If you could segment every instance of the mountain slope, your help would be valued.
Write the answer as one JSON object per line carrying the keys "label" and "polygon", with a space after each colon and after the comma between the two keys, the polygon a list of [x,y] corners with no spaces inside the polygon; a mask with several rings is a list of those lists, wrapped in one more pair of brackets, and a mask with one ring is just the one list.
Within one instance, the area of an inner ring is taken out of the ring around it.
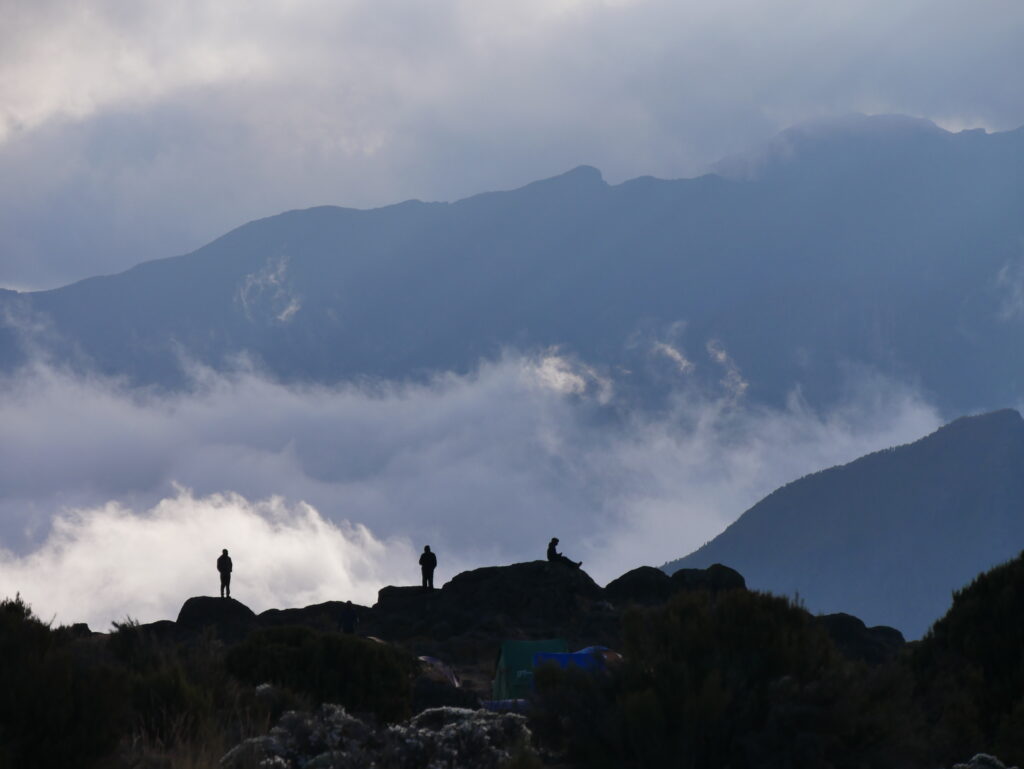
{"label": "mountain slope", "polygon": [[849,611],[871,624],[887,624],[901,629],[908,637],[917,638],[948,609],[951,592],[970,581],[977,573],[1011,557],[1024,548],[1024,421],[1016,411],[1005,410],[957,420],[915,443],[874,453],[848,464],[807,476],[780,488],[748,510],[719,536],[693,553],[664,567],[666,571],[723,562],[745,574],[749,587],[789,595],[799,593],[812,611]]}
{"label": "mountain slope", "polygon": [[696,365],[692,376],[710,385],[722,377],[706,346],[715,341],[738,363],[756,401],[780,403],[796,385],[811,403],[827,403],[840,395],[849,366],[862,364],[923,387],[942,406],[956,413],[1015,401],[1024,389],[1024,360],[1005,353],[1023,338],[1024,129],[1002,134],[948,133],[925,121],[863,118],[855,122],[791,132],[748,179],[715,177],[670,181],[642,178],[611,187],[587,166],[513,191],[481,195],[451,204],[413,202],[367,211],[327,207],[290,212],[246,225],[189,255],[145,263],[119,275],[95,278],[51,291],[0,296],[0,366],[10,370],[38,349],[142,383],[182,384],[184,357],[224,368],[243,353],[282,379],[330,381],[363,376],[408,377],[444,369],[465,370],[507,348],[538,350],[555,344],[621,376],[620,386],[650,393],[678,374],[655,342],[669,342]]}

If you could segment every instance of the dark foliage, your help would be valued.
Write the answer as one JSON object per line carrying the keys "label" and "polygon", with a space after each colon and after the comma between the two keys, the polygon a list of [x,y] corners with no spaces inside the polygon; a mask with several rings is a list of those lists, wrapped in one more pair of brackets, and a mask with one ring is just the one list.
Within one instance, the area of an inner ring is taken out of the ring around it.
{"label": "dark foliage", "polygon": [[1024,553],[1011,561],[979,576],[968,586],[955,594],[952,608],[929,632],[913,652],[912,662],[919,693],[933,736],[933,747],[936,755],[969,755],[982,751],[996,753],[1010,765],[1024,763],[1024,558]]}
{"label": "dark foliage", "polygon": [[256,631],[229,652],[226,667],[241,680],[254,684],[269,682],[306,694],[317,701],[337,703],[356,713],[369,713],[385,721],[397,721],[410,715],[412,696],[412,680],[417,668],[416,659],[394,647],[358,637],[297,627],[279,627]]}
{"label": "dark foliage", "polygon": [[208,636],[186,643],[178,643],[164,639],[129,619],[117,624],[107,643],[108,652],[128,674],[128,698],[131,707],[133,731],[156,746],[171,746],[178,742],[208,739],[213,731],[226,732],[233,739],[240,739],[250,724],[263,724],[273,715],[230,675],[225,667],[223,647]]}
{"label": "dark foliage", "polygon": [[242,687],[224,668],[222,646],[200,637],[184,644],[161,638],[129,619],[115,625],[115,631],[107,636],[91,636],[66,627],[52,628],[37,619],[20,597],[0,604],[0,767],[61,767],[170,766],[216,760],[229,745],[265,729],[275,712],[257,699],[251,687]]}
{"label": "dark foliage", "polygon": [[124,673],[101,661],[75,651],[71,634],[62,629],[55,630],[35,617],[26,603],[17,597],[0,601],[0,767],[87,767],[112,750],[128,720],[126,704],[128,684]]}
{"label": "dark foliage", "polygon": [[901,765],[913,759],[915,729],[909,675],[895,666],[870,667],[844,659],[807,613],[784,599],[741,590],[718,594],[700,592],[678,595],[665,607],[632,611],[626,616],[624,662],[603,675],[548,669],[538,672],[537,726],[542,737],[566,751],[570,759],[587,767],[706,766],[756,767],[860,767]]}

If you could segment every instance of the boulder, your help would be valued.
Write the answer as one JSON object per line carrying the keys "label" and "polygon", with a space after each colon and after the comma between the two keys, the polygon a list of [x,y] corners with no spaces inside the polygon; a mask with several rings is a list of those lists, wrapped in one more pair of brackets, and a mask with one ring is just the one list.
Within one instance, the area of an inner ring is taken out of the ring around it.
{"label": "boulder", "polygon": [[372,615],[363,630],[391,639],[417,636],[443,640],[455,635],[470,633],[483,637],[539,633],[549,635],[577,620],[590,608],[602,601],[603,590],[582,570],[557,563],[536,561],[496,567],[487,567],[460,573],[438,590],[424,590],[419,587],[386,587],[380,590]]}
{"label": "boulder", "polygon": [[671,578],[661,570],[650,566],[641,566],[626,573],[609,583],[605,588],[605,597],[614,604],[624,604],[633,603],[649,605],[664,602],[676,589]]}
{"label": "boulder", "polygon": [[[298,625],[326,631],[338,631],[342,625],[342,621],[346,611],[346,601],[330,601],[301,608],[282,609],[268,609],[257,616],[260,626],[269,627],[287,625]],[[352,604],[360,623],[368,614],[370,609],[364,606]]]}
{"label": "boulder", "polygon": [[174,622],[169,620],[160,620],[150,623],[140,624],[136,630],[142,635],[160,642],[175,641],[180,640],[183,636],[185,629]]}
{"label": "boulder", "polygon": [[402,724],[383,726],[363,722],[336,705],[325,704],[315,713],[288,711],[268,735],[249,739],[229,751],[219,762],[226,769],[245,769],[256,765],[286,769],[322,767],[334,769],[362,769],[369,766],[400,766],[409,769],[435,769],[450,768],[496,769],[507,764],[517,752],[531,754],[530,733],[523,715],[452,707],[430,708]]}
{"label": "boulder", "polygon": [[378,599],[373,608],[377,611],[388,613],[417,613],[425,604],[432,606],[438,602],[441,594],[439,590],[428,590],[418,586],[385,586],[378,591]]}
{"label": "boulder", "polygon": [[849,658],[877,664],[887,661],[896,655],[906,642],[902,633],[894,628],[883,626],[867,627],[864,622],[855,616],[844,613],[836,613],[814,617],[816,621],[824,628],[843,655]]}
{"label": "boulder", "polygon": [[534,561],[504,566],[482,568],[460,573],[443,586],[443,600],[483,614],[497,614],[549,622],[559,621],[577,610],[582,602],[602,600],[603,591],[586,572],[577,568],[547,561]]}
{"label": "boulder", "polygon": [[670,579],[676,590],[693,590],[697,589],[717,591],[735,589],[746,589],[745,580],[741,574],[732,568],[716,563],[704,569],[680,569],[673,573]]}
{"label": "boulder", "polygon": [[256,625],[256,615],[247,607],[235,599],[208,597],[191,597],[183,604],[176,621],[178,627],[186,630],[197,631],[209,627],[216,629],[221,636],[234,638],[243,635]]}

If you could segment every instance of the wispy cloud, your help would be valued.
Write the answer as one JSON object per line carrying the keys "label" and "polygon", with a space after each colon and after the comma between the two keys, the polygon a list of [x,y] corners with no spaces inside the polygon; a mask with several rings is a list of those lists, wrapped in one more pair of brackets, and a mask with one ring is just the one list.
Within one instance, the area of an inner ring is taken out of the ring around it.
{"label": "wispy cloud", "polygon": [[673,362],[681,374],[691,374],[696,368],[695,364],[686,357],[681,350],[674,346],[665,342],[655,342],[652,347],[654,351],[664,356]]}
{"label": "wispy cloud", "polygon": [[127,614],[148,618],[173,615],[188,594],[214,592],[211,561],[223,546],[237,552],[237,595],[260,609],[350,596],[370,601],[379,585],[414,578],[414,553],[429,543],[439,554],[442,581],[464,568],[543,557],[544,545],[553,534],[602,583],[642,563],[656,565],[697,548],[765,494],[793,478],[929,432],[940,423],[935,411],[911,391],[885,380],[863,376],[850,384],[854,398],[821,415],[794,396],[784,409],[760,408],[736,399],[727,387],[714,394],[683,386],[667,408],[652,414],[601,391],[584,364],[548,353],[535,357],[510,355],[463,377],[447,373],[421,386],[380,383],[326,387],[285,386],[245,372],[229,376],[199,371],[194,393],[168,395],[127,389],[115,381],[70,374],[42,365],[0,383],[0,537],[6,552],[0,572],[0,591],[20,591],[44,614],[57,612],[63,622],[85,617],[100,625]]}

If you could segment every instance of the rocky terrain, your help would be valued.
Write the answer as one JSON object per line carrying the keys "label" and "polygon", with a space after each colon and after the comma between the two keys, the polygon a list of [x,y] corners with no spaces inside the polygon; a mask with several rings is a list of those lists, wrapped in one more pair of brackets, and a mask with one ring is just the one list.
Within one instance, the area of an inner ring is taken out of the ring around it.
{"label": "rocky terrain", "polygon": [[[110,633],[94,633],[84,626],[49,628],[19,598],[0,604],[0,668],[10,696],[0,703],[0,766],[19,766],[30,755],[34,766],[167,767],[223,766],[230,769],[376,766],[380,769],[668,766],[688,755],[696,765],[751,767],[809,766],[1001,769],[993,754],[1019,764],[1022,704],[1018,686],[1024,653],[1024,621],[1017,616],[1024,591],[1024,560],[1019,558],[981,577],[956,595],[953,608],[921,642],[908,643],[891,627],[869,627],[851,614],[813,615],[789,599],[748,590],[741,574],[721,564],[669,574],[650,567],[635,568],[601,588],[583,571],[541,560],[461,573],[437,590],[398,586],[383,587],[374,606],[355,606],[358,622],[354,635],[340,631],[350,607],[338,601],[256,614],[234,599],[195,597],[186,600],[175,620],[120,624]],[[600,645],[621,652],[594,671],[548,666],[535,669],[533,695],[512,705],[489,703],[497,656],[503,640],[562,638],[571,650]]]}
{"label": "rocky terrain", "polygon": [[[373,607],[354,605],[358,618],[357,635],[394,644],[417,656],[440,658],[452,666],[460,682],[461,693],[447,692],[457,704],[472,705],[489,698],[497,652],[502,640],[564,638],[572,649],[598,645],[616,648],[622,643],[621,613],[630,606],[655,606],[682,592],[746,589],[745,579],[737,571],[717,563],[706,569],[681,569],[671,576],[656,568],[645,566],[633,569],[602,588],[584,571],[540,560],[503,566],[487,567],[461,573],[437,590],[425,590],[418,586],[388,586],[381,589]],[[184,641],[210,631],[223,641],[234,642],[261,628],[300,626],[322,631],[340,631],[346,609],[343,601],[332,601],[300,608],[268,610],[258,615],[234,598],[192,597],[183,604],[176,621],[161,621],[137,626],[139,631],[167,640]],[[867,627],[859,619],[843,613],[815,617],[844,653],[861,660],[882,661],[894,655],[905,641],[893,627]]]}

